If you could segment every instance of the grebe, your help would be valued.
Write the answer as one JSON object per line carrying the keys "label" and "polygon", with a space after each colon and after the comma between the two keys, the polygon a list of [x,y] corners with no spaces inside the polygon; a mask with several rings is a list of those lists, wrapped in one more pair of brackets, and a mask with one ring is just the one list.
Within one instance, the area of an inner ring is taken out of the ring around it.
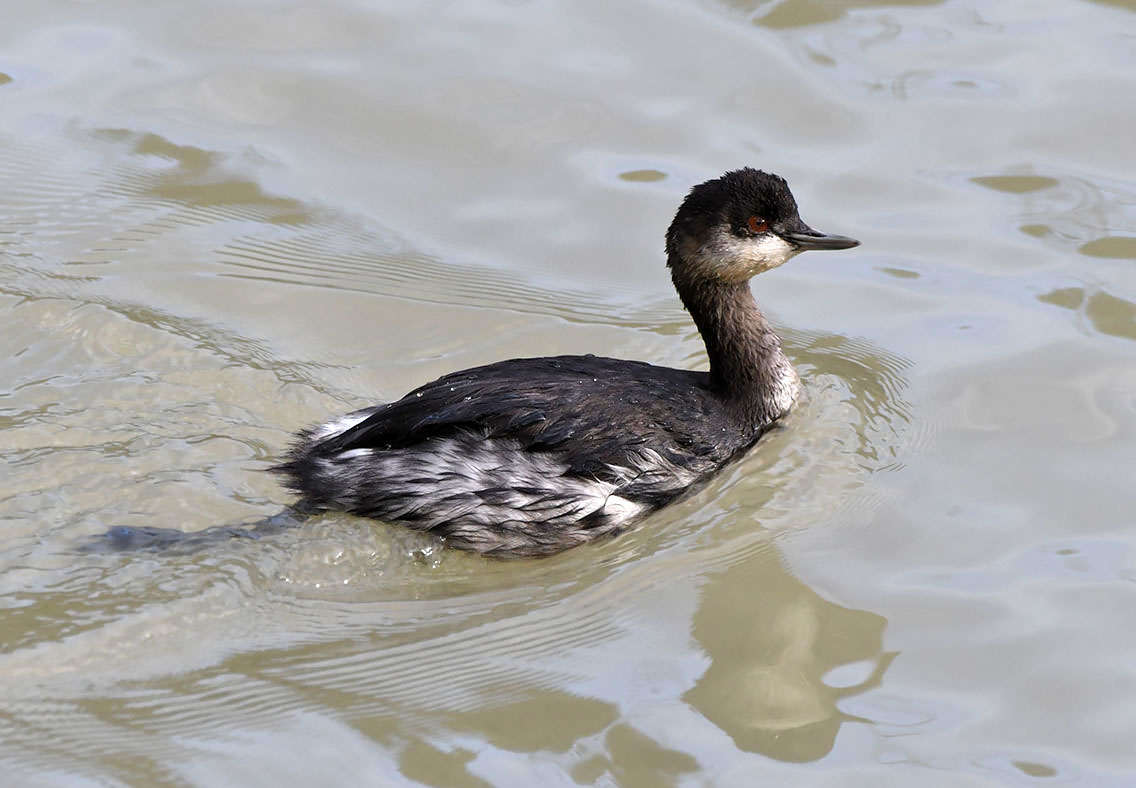
{"label": "grebe", "polygon": [[710,372],[688,371],[589,355],[515,359],[448,374],[393,402],[360,410],[299,434],[286,462],[273,468],[301,498],[302,510],[337,509],[437,534],[453,547],[499,556],[546,555],[626,530],[632,523],[676,498],[738,457],[791,408],[798,394],[800,379],[752,297],[748,279],[810,249],[845,249],[859,245],[855,239],[817,232],[804,223],[784,178],[747,167],[695,186],[682,202],[666,235],[666,251],[673,284],[705,342]]}

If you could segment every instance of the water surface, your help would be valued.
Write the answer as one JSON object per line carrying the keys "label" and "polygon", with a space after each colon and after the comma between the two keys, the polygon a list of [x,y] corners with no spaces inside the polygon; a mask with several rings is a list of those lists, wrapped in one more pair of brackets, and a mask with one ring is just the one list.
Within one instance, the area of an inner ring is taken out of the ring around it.
{"label": "water surface", "polygon": [[[1136,621],[1133,440],[1136,436],[1136,158],[1136,5],[1130,2],[630,2],[202,2],[187,4],[8,4],[0,28],[0,560],[0,758],[7,781],[30,785],[774,785],[863,786],[1130,785],[1136,772]],[[451,552],[392,528],[336,514],[261,541],[241,540],[187,554],[81,553],[91,536],[121,525],[197,530],[276,514],[290,499],[264,471],[298,427],[402,392],[451,370],[513,356],[593,352],[691,368],[705,365],[699,338],[671,291],[661,253],[664,227],[689,186],[741,164],[787,176],[810,224],[864,241],[856,252],[804,256],[753,284],[806,382],[802,405],[750,458],[633,534],[541,561],[499,562]]]}

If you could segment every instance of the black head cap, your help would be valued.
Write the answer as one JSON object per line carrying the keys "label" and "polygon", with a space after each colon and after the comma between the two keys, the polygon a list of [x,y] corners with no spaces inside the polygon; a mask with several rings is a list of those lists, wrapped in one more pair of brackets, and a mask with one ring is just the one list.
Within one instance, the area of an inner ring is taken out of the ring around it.
{"label": "black head cap", "polygon": [[668,233],[668,250],[677,239],[677,234],[696,238],[724,223],[741,235],[750,217],[757,216],[775,229],[799,220],[798,207],[785,179],[777,175],[748,167],[727,172],[721,176],[695,186],[682,202]]}
{"label": "black head cap", "polygon": [[827,235],[813,230],[800,219],[798,207],[785,179],[777,175],[748,167],[727,172],[721,176],[695,186],[682,202],[667,233],[667,252],[672,262],[684,242],[702,243],[723,228],[738,238],[747,238],[767,233],[778,236],[792,245],[795,250],[848,248],[858,245],[857,241],[843,236]]}

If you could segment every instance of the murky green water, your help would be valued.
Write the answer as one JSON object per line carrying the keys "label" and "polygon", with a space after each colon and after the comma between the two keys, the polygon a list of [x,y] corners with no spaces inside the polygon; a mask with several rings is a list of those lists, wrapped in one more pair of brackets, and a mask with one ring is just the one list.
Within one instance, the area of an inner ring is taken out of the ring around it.
{"label": "murky green water", "polygon": [[[1136,778],[1136,121],[1136,4],[1129,2],[840,2],[833,0],[654,2],[64,2],[4,5],[0,41],[0,763],[9,785],[854,786],[1134,785]],[[446,371],[512,356],[589,351],[693,368],[704,363],[699,341],[671,291],[661,252],[663,230],[688,186],[742,164],[785,174],[810,224],[864,241],[856,252],[805,256],[753,284],[803,374],[808,395],[786,426],[709,488],[624,537],[541,561],[499,562],[451,552],[427,556],[411,535],[343,515],[272,537],[183,555],[80,553],[89,537],[118,524],[195,530],[272,515],[290,500],[263,471],[296,429],[335,413],[393,397]]]}

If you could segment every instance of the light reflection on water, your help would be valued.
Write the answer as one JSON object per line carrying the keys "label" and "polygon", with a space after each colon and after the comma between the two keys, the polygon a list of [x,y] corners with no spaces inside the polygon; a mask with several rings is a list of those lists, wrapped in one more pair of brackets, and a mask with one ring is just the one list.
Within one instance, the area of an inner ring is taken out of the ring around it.
{"label": "light reflection on water", "polygon": [[[0,90],[10,120],[0,134],[0,426],[5,473],[0,475],[0,758],[10,779],[29,784],[115,783],[622,784],[992,785],[1044,781],[1107,787],[1132,771],[1132,630],[1131,440],[1136,428],[1135,179],[1123,128],[1132,128],[1130,4],[794,2],[630,6],[458,3],[442,14],[426,4],[204,4],[148,10],[126,0],[89,11],[65,4],[6,14]],[[806,398],[785,425],[713,484],[621,538],[542,561],[503,562],[443,551],[400,531],[333,514],[274,536],[186,554],[87,554],[76,548],[116,524],[196,530],[275,514],[289,499],[261,469],[278,457],[292,430],[459,368],[511,356],[593,351],[692,368],[702,364],[701,344],[669,288],[660,250],[665,223],[690,184],[742,163],[787,174],[809,222],[865,241],[842,259],[806,256],[755,283],[806,383]]]}

